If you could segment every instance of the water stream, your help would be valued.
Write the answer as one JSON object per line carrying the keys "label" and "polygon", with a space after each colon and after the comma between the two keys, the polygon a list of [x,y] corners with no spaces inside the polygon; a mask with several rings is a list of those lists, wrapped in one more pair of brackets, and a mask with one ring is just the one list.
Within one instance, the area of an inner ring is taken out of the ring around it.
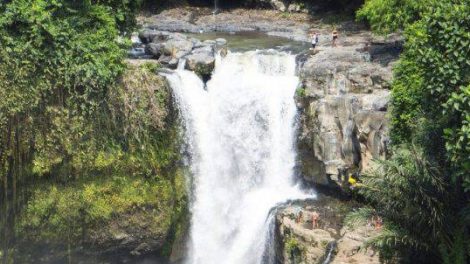
{"label": "water stream", "polygon": [[192,72],[180,68],[174,73],[167,76],[178,105],[185,128],[185,138],[192,176],[191,229],[187,264],[257,264],[270,261],[269,251],[265,248],[270,241],[270,227],[273,220],[270,216],[270,210],[278,204],[291,199],[303,199],[308,197],[296,187],[293,175],[293,169],[295,161],[295,149],[294,145],[296,108],[294,100],[294,94],[299,81],[295,74],[295,57],[289,53],[270,51],[251,51],[240,53],[230,53],[224,58],[218,58],[212,78],[206,85]]}

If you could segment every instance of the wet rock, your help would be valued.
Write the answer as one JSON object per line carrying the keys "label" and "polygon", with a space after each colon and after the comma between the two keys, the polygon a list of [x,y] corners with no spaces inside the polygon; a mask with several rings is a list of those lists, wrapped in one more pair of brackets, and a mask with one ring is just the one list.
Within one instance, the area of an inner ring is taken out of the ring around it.
{"label": "wet rock", "polygon": [[117,240],[122,241],[120,244],[121,246],[125,246],[134,244],[136,240],[136,239],[131,236],[128,236],[122,239],[123,240],[119,239]]}
{"label": "wet rock", "polygon": [[141,31],[138,36],[140,39],[142,43],[146,44],[152,42],[155,37],[160,34],[160,31],[147,29],[142,31]]}
{"label": "wet rock", "polygon": [[148,253],[150,250],[151,252],[151,246],[148,244],[144,242],[144,243],[139,244],[134,250],[129,253],[134,256],[139,256],[143,254]]}
{"label": "wet rock", "polygon": [[215,41],[216,45],[219,46],[223,46],[227,44],[227,40],[223,38],[217,38]]}
{"label": "wet rock", "polygon": [[163,65],[171,69],[176,69],[177,66],[179,61],[178,59],[173,57],[174,56],[163,55],[159,57],[158,62]]}
{"label": "wet rock", "polygon": [[151,42],[156,43],[161,43],[167,41],[170,37],[172,33],[171,33],[164,31],[159,31],[157,35],[154,36]]}
{"label": "wet rock", "polygon": [[163,53],[163,49],[164,45],[161,43],[151,43],[147,45],[146,44],[145,51],[146,53],[153,56],[158,59],[162,54]]}
{"label": "wet rock", "polygon": [[198,39],[194,38],[190,38],[191,41],[193,45],[193,48],[201,47],[202,46],[202,42]]}
{"label": "wet rock", "polygon": [[158,60],[160,64],[171,69],[175,69],[182,58],[186,59],[185,68],[194,71],[204,79],[209,79],[215,65],[215,54],[220,53],[223,57],[227,53],[226,40],[222,38],[219,38],[215,40],[209,40],[201,41],[195,38],[188,38],[185,34],[150,29],[146,29],[140,32],[139,36],[145,44],[145,53],[146,55]]}
{"label": "wet rock", "polygon": [[206,46],[213,46],[217,44],[216,40],[205,40],[204,42],[203,40],[203,45]]}
{"label": "wet rock", "polygon": [[305,12],[308,11],[304,9],[298,4],[292,3],[288,6],[287,11],[290,12]]}

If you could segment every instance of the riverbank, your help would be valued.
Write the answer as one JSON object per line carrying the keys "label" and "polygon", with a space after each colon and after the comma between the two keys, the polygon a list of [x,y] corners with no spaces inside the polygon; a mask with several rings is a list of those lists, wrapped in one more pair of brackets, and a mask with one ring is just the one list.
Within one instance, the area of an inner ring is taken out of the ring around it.
{"label": "riverbank", "polygon": [[274,36],[278,36],[299,41],[309,41],[308,33],[310,29],[319,33],[322,39],[328,38],[334,28],[338,29],[342,33],[349,39],[343,43],[347,44],[355,42],[354,39],[363,35],[363,37],[370,37],[371,35],[364,24],[355,22],[353,17],[346,15],[332,13],[321,14],[313,16],[306,13],[293,13],[281,12],[277,10],[261,9],[243,9],[241,8],[222,10],[213,15],[213,9],[209,8],[193,7],[181,7],[165,10],[158,14],[141,14],[137,19],[138,23],[141,27],[174,32],[189,32],[193,33],[206,32],[242,32],[251,31],[262,32]]}

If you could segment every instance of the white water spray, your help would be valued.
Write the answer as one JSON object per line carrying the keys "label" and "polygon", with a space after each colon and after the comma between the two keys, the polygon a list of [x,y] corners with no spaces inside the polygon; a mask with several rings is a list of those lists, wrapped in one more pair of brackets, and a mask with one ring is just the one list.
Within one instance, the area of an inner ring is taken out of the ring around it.
{"label": "white water spray", "polygon": [[252,51],[244,53],[229,53],[224,59],[218,58],[213,75],[206,88],[200,79],[192,72],[180,69],[167,77],[172,88],[185,125],[185,138],[190,156],[190,165],[193,175],[191,237],[188,260],[189,264],[258,264],[262,262],[269,231],[268,217],[270,210],[278,204],[291,199],[303,199],[307,196],[295,187],[293,180],[293,169],[295,161],[295,151],[294,144],[296,107],[294,101],[294,94],[299,80],[295,75],[295,59],[293,55],[271,51]]}

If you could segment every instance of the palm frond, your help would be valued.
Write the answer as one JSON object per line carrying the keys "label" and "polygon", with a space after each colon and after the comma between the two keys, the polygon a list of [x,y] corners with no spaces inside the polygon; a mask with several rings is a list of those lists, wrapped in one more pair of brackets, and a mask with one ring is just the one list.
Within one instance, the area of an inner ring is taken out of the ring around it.
{"label": "palm frond", "polygon": [[387,224],[379,235],[368,241],[368,245],[389,250],[393,248],[412,248],[426,251],[437,248],[437,244],[450,239],[444,230],[449,221],[449,214],[446,205],[450,199],[444,175],[420,149],[412,146],[411,148],[403,148],[397,149],[389,160],[376,160],[374,166],[361,177],[363,182],[357,190],[374,209],[359,210],[351,214],[348,219],[351,223],[360,223],[359,220],[372,212],[382,217]]}
{"label": "palm frond", "polygon": [[347,227],[352,228],[367,224],[368,220],[372,218],[372,216],[376,214],[375,210],[373,208],[369,207],[362,207],[346,215],[344,222]]}

